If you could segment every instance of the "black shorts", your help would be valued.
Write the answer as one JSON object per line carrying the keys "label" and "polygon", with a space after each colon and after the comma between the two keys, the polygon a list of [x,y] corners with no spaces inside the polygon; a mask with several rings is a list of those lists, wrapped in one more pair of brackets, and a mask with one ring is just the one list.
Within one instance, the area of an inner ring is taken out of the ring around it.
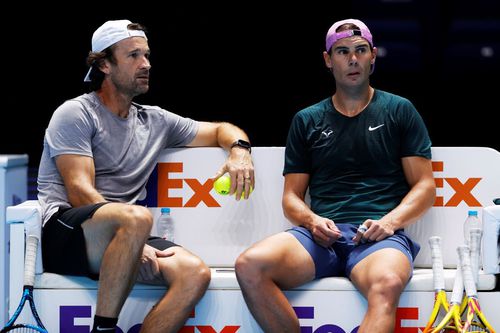
{"label": "black shorts", "polygon": [[[108,202],[100,203],[74,208],[61,209],[56,213],[47,221],[42,230],[42,255],[44,271],[60,274],[67,275],[87,276],[98,281],[99,275],[91,272],[89,266],[83,230],[81,224],[92,217],[96,210]],[[151,246],[157,249],[162,250],[178,245],[159,237],[149,237],[146,243]]]}

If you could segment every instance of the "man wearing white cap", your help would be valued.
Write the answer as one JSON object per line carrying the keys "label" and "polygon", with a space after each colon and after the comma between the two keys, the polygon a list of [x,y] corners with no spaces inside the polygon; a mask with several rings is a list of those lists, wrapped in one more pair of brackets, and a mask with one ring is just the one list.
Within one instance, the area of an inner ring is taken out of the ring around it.
{"label": "man wearing white cap", "polygon": [[[362,22],[353,18],[334,23],[326,35],[326,49],[323,53],[325,65],[335,78],[336,90],[334,95],[296,113],[289,132],[285,154],[283,207],[285,215],[296,227],[268,238],[252,246],[237,259],[236,266],[237,277],[249,309],[265,332],[300,332],[299,321],[292,307],[280,289],[292,289],[314,279],[331,276],[344,276],[349,278],[367,300],[368,307],[357,333],[394,332],[395,316],[400,295],[412,274],[413,261],[420,247],[405,234],[403,228],[417,220],[434,203],[435,187],[431,166],[431,143],[424,123],[412,104],[407,99],[370,87],[369,77],[373,70],[377,53],[369,28]],[[332,308],[342,304],[342,299],[331,299]],[[305,202],[307,189],[310,195],[310,205]]]}
{"label": "man wearing white cap", "polygon": [[150,237],[153,216],[148,209],[134,203],[143,197],[146,183],[162,150],[168,147],[199,146],[220,146],[228,151],[228,158],[217,172],[215,179],[229,171],[232,182],[231,194],[236,193],[235,200],[240,200],[242,192],[247,199],[254,184],[254,171],[247,134],[230,123],[215,123],[195,121],[153,106],[142,105],[132,102],[133,98],[148,91],[151,65],[149,59],[150,51],[143,27],[127,20],[107,21],[93,33],[92,50],[87,59],[90,69],[85,78],[93,92],[65,101],[54,113],[46,131],[38,178],[39,201],[42,207],[43,220],[42,249],[44,270],[61,274],[82,275],[100,280],[92,332],[114,332],[121,309],[135,281],[146,283],[168,285],[168,291],[145,318],[141,332],[178,332],[206,290],[210,280],[210,270],[202,260],[179,245],[158,237]]}

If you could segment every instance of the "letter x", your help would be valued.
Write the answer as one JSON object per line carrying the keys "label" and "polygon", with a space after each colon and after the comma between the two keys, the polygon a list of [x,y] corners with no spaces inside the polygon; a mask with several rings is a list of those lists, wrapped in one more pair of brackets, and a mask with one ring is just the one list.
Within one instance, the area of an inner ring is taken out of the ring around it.
{"label": "letter x", "polygon": [[208,207],[220,207],[219,203],[211,196],[210,192],[213,187],[213,179],[209,179],[202,185],[198,180],[193,178],[185,179],[184,180],[191,188],[194,192],[193,196],[187,201],[184,207],[196,207],[203,200]]}
{"label": "letter x", "polygon": [[473,196],[471,192],[473,188],[477,185],[482,178],[469,178],[466,182],[462,184],[457,178],[445,178],[446,182],[454,189],[456,193],[452,196],[445,206],[451,206],[456,207],[463,200],[468,206],[473,207],[480,207],[482,206],[478,200]]}

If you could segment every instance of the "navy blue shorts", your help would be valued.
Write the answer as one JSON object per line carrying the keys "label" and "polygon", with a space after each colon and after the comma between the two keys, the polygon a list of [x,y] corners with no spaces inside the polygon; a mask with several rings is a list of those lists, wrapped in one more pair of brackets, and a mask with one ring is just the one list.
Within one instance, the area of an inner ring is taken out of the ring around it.
{"label": "navy blue shorts", "polygon": [[[44,271],[49,272],[66,275],[70,275],[87,276],[98,281],[99,275],[90,271],[86,249],[84,234],[81,224],[92,217],[97,209],[108,203],[104,202],[102,203],[88,205],[76,208],[61,209],[56,213],[47,221],[42,230],[42,256]],[[162,250],[178,245],[159,237],[150,237],[145,243],[157,249]]]}
{"label": "navy blue shorts", "polygon": [[298,239],[298,240],[310,254],[314,262],[316,271],[315,278],[338,276],[349,277],[354,266],[370,254],[378,250],[386,248],[393,248],[401,251],[408,259],[413,267],[413,261],[420,249],[420,245],[410,239],[402,229],[395,232],[392,236],[377,242],[368,242],[357,245],[351,240],[356,234],[358,226],[353,224],[343,223],[335,224],[340,230],[342,235],[331,247],[327,248],[321,246],[314,241],[311,232],[307,229],[301,226],[286,230]]}

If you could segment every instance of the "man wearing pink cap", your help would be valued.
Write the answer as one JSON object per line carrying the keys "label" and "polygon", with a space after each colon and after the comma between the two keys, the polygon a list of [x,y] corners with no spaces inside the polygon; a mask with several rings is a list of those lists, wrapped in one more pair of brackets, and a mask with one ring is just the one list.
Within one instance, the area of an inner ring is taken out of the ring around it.
{"label": "man wearing pink cap", "polygon": [[[290,128],[285,153],[283,206],[284,214],[296,227],[260,241],[240,255],[236,263],[237,277],[249,309],[265,332],[300,332],[299,319],[281,290],[294,288],[315,279],[331,276],[347,276],[367,300],[368,308],[357,333],[393,332],[399,297],[413,273],[413,260],[421,247],[405,234],[403,228],[418,220],[434,202],[435,186],[431,166],[431,142],[422,119],[412,104],[407,99],[370,87],[369,76],[373,71],[377,53],[372,36],[367,26],[359,20],[349,19],[334,23],[326,35],[326,49],[323,53],[325,64],[335,79],[336,89],[334,95],[296,113]],[[332,307],[342,304],[342,299],[332,299]],[[310,198],[310,205],[305,198],[308,190]]]}
{"label": "man wearing pink cap", "polygon": [[155,106],[140,105],[132,101],[134,97],[148,91],[151,65],[149,59],[150,51],[143,27],[127,20],[107,21],[93,33],[92,50],[87,59],[90,69],[85,79],[93,92],[65,101],[54,113],[45,134],[44,147],[39,169],[38,186],[43,221],[42,244],[43,263],[46,271],[62,274],[83,275],[100,280],[92,332],[115,332],[119,313],[135,281],[146,283],[168,285],[168,291],[144,319],[141,332],[178,332],[207,288],[210,280],[210,270],[201,259],[179,245],[158,237],[149,237],[154,218],[148,209],[134,203],[144,197],[145,186],[162,150],[168,147],[201,146],[219,146],[228,150],[228,158],[217,172],[215,179],[229,171],[232,182],[231,192],[239,201],[244,190],[247,199],[254,184],[254,169],[247,135],[240,128],[228,123],[202,122],[183,117]]}

